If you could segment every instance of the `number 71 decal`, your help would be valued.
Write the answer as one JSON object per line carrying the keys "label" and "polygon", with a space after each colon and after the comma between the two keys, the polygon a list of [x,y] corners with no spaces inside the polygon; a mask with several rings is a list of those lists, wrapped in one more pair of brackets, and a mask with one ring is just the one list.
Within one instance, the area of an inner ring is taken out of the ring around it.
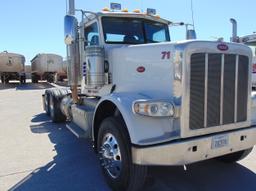
{"label": "number 71 decal", "polygon": [[162,54],[162,60],[168,59],[169,60],[171,56],[171,52],[169,51],[164,51],[160,54]]}

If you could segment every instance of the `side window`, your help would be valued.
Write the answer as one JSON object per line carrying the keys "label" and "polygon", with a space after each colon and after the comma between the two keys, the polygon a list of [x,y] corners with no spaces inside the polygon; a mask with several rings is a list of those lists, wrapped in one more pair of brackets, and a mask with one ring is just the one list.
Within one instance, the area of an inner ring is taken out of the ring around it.
{"label": "side window", "polygon": [[146,39],[148,43],[154,43],[170,41],[170,38],[168,33],[168,29],[166,25],[159,23],[151,23],[145,22]]}
{"label": "side window", "polygon": [[98,27],[97,23],[95,23],[85,28],[85,47],[88,46],[99,45],[99,36]]}

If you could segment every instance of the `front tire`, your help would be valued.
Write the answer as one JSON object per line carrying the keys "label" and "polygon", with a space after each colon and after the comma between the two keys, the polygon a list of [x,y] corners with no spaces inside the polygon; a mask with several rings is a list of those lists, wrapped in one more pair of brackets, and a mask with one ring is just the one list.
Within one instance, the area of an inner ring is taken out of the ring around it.
{"label": "front tire", "polygon": [[144,184],[146,178],[147,172],[147,166],[142,166],[136,165],[132,163],[131,149],[131,145],[127,131],[124,122],[118,118],[114,117],[109,117],[103,121],[100,127],[98,135],[97,143],[98,147],[98,151],[101,163],[101,167],[106,180],[109,185],[113,190],[118,191],[137,191],[141,189]]}
{"label": "front tire", "polygon": [[216,159],[218,160],[225,163],[234,163],[241,160],[245,158],[250,154],[253,149],[254,148],[250,148],[245,150],[244,150],[233,153],[219,157]]}

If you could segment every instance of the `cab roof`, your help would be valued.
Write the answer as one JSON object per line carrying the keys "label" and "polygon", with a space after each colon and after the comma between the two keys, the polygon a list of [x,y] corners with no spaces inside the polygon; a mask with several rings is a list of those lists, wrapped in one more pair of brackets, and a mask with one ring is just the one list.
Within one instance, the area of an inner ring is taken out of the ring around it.
{"label": "cab roof", "polygon": [[248,45],[254,45],[255,47],[256,43],[256,34],[250,34],[252,35],[248,35],[241,37],[240,36],[240,40],[243,44],[244,43]]}
{"label": "cab roof", "polygon": [[101,11],[103,12],[93,13],[87,16],[87,18],[89,18],[91,20],[95,18],[95,16],[98,17],[123,17],[134,18],[138,18],[150,20],[157,22],[158,22],[169,25],[173,23],[172,22],[168,20],[161,18],[158,16],[150,15],[143,13],[125,12],[121,12],[105,11]]}

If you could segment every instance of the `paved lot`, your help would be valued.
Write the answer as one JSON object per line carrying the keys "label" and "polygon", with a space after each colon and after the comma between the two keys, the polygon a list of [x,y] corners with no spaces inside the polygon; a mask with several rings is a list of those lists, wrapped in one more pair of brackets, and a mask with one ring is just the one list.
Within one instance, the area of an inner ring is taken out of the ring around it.
{"label": "paved lot", "polygon": [[[25,85],[14,84],[6,86],[0,84],[0,191],[10,190],[41,191],[49,190],[60,191],[110,191],[105,183],[100,171],[97,159],[90,146],[90,142],[85,140],[78,140],[66,129],[64,124],[52,124],[49,119],[43,112],[41,104],[41,95],[44,89],[51,87],[45,83],[36,85],[31,84]],[[148,181],[143,191],[230,191],[256,191],[256,151],[254,150],[252,154],[247,158],[239,163],[227,165],[213,160],[188,166],[188,170],[184,172],[183,167],[152,167],[150,170]]]}

